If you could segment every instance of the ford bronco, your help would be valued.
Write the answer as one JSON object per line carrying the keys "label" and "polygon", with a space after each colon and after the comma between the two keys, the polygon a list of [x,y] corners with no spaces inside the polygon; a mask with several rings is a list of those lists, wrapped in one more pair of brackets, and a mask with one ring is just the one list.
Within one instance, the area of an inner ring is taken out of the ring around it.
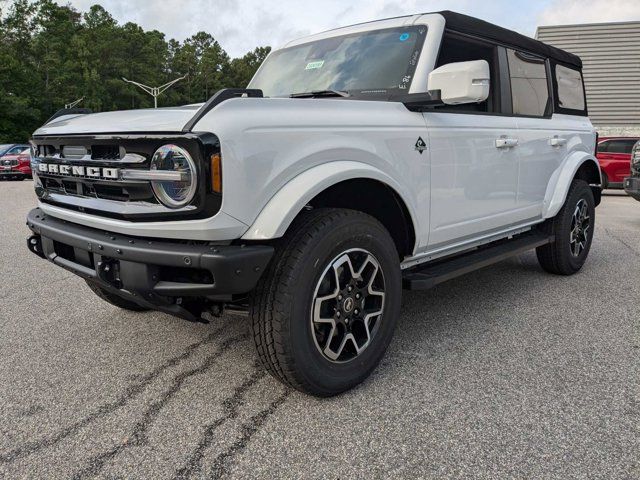
{"label": "ford bronco", "polygon": [[579,57],[481,20],[448,11],[388,19],[329,31],[291,42],[269,54],[246,89],[223,89],[203,104],[171,108],[89,114],[64,110],[34,133],[32,143],[34,182],[39,205],[28,214],[29,250],[85,279],[90,289],[103,300],[126,310],[158,310],[193,321],[228,312],[248,315],[257,356],[268,371],[287,384],[320,397],[337,394],[362,382],[381,360],[391,340],[400,312],[402,289],[424,289],[533,248],[543,270],[566,276],[578,272],[588,256],[594,234],[595,208],[601,200],[601,175],[595,156],[596,134],[588,116]]}
{"label": "ford bronco", "polygon": [[632,149],[631,158],[631,168],[630,170],[631,176],[624,179],[624,188],[627,194],[639,201],[640,201],[640,141],[634,145]]}

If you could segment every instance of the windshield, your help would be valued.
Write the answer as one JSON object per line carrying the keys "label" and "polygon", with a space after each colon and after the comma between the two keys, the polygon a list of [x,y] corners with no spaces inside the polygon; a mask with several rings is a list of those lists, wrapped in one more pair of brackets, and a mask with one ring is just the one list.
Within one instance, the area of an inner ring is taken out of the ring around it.
{"label": "windshield", "polygon": [[6,152],[12,145],[13,144],[2,144],[4,145],[0,145],[0,154],[2,154]]}
{"label": "windshield", "polygon": [[261,89],[265,96],[274,97],[288,96],[292,94],[326,90],[345,91],[355,96],[386,95],[408,90],[411,83],[427,31],[425,25],[405,28],[395,28],[365,32],[329,38],[287,48],[273,52],[265,61],[248,87]]}

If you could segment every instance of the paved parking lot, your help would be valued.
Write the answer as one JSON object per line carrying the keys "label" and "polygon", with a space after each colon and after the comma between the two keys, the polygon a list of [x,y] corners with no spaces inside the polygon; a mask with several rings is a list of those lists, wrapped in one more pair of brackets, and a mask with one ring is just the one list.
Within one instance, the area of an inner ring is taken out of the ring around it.
{"label": "paved parking lot", "polygon": [[227,316],[208,325],[191,324],[160,313],[126,313],[96,299],[81,280],[27,252],[25,215],[35,202],[30,182],[0,182],[0,478],[383,478],[448,477],[505,478],[639,478],[640,427],[640,204],[618,192],[607,195],[597,211],[598,221],[592,253],[582,273],[568,279],[543,274],[532,253],[442,285],[432,291],[405,293],[399,329],[387,356],[372,378],[356,389],[335,399],[321,400],[288,390],[256,368],[245,319]]}

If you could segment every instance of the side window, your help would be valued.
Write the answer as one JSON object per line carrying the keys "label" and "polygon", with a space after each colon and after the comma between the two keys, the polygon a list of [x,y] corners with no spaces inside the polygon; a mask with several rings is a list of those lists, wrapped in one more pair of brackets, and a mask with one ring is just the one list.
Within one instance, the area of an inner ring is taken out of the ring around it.
{"label": "side window", "polygon": [[513,108],[514,115],[537,116],[541,117],[551,113],[551,106],[545,60],[541,58],[509,49],[507,52],[511,84]]}
{"label": "side window", "polygon": [[10,155],[16,155],[20,153],[24,150],[24,147],[15,147],[11,149],[5,154]]}
{"label": "side window", "polygon": [[456,35],[452,33],[446,33],[443,38],[439,57],[435,68],[451,63],[479,60],[486,60],[490,67],[491,83],[489,96],[486,101],[476,104],[468,104],[442,107],[441,110],[470,111],[475,112],[500,113],[500,103],[499,86],[499,78],[498,55],[496,46],[486,42]]}
{"label": "side window", "polygon": [[621,139],[619,140],[615,140],[609,141],[610,145],[606,151],[610,153],[614,153],[631,154],[633,147],[637,141],[637,139]]}
{"label": "side window", "polygon": [[585,110],[585,99],[581,72],[561,65],[555,65],[555,71],[558,93],[558,107],[569,109],[583,111]]}
{"label": "side window", "polygon": [[604,142],[600,142],[597,147],[597,152],[600,153],[605,153],[609,151],[610,141],[602,141]]}

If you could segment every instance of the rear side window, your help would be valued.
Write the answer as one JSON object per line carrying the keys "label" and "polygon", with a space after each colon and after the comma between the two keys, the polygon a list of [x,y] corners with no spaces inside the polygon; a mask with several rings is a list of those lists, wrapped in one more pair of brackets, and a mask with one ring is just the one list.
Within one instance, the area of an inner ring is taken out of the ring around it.
{"label": "rear side window", "polygon": [[610,140],[602,142],[598,145],[598,152],[607,153],[614,153],[631,154],[633,147],[638,140],[637,138],[632,138],[628,139],[624,139]]}
{"label": "rear side window", "polygon": [[544,59],[532,55],[508,49],[508,60],[512,94],[513,112],[516,115],[533,116],[542,117],[550,114],[550,99],[546,66]]}
{"label": "rear side window", "polygon": [[585,111],[585,98],[581,72],[561,65],[555,65],[555,73],[558,90],[558,105],[563,108],[573,110]]}

